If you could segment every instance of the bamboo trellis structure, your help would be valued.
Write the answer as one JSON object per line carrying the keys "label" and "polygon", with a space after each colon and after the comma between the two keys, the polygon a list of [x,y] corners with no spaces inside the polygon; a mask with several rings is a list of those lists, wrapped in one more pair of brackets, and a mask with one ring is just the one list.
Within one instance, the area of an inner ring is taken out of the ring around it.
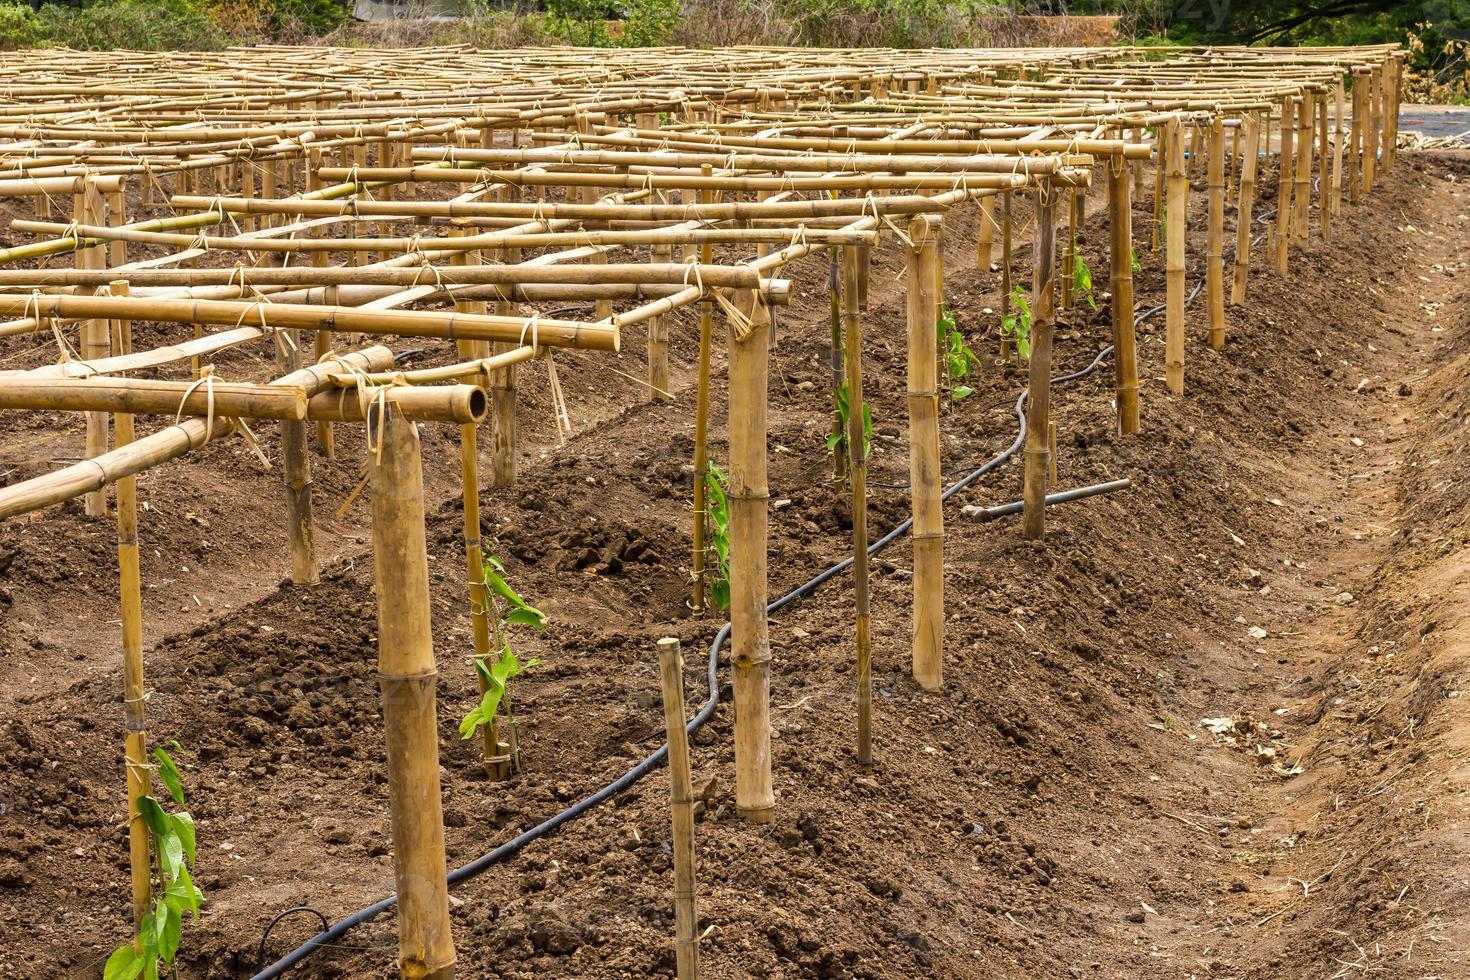
{"label": "bamboo trellis structure", "polygon": [[[380,591],[381,651],[404,976],[453,975],[439,809],[403,803],[438,791],[433,692],[416,419],[460,426],[467,569],[476,658],[490,655],[477,506],[483,489],[514,493],[517,371],[545,362],[554,386],[557,350],[616,351],[629,330],[646,331],[649,399],[673,400],[668,340],[677,310],[698,312],[700,340],[691,604],[701,611],[708,582],[702,521],[712,346],[723,338],[729,353],[732,650],[737,810],[750,821],[773,820],[767,573],[766,395],[772,307],[790,302],[803,258],[831,256],[833,383],[848,401],[847,453],[834,469],[852,494],[860,762],[873,757],[861,348],[872,249],[896,241],[907,255],[909,444],[914,546],[912,672],[922,689],[943,692],[944,536],[935,326],[943,302],[944,218],[965,207],[982,216],[975,262],[988,273],[1000,238],[1002,310],[1010,310],[1015,202],[1029,199],[1034,222],[1023,534],[1042,538],[1052,465],[1050,388],[1054,324],[1070,307],[1087,187],[1104,183],[1118,430],[1141,431],[1141,352],[1134,335],[1134,212],[1154,174],[1150,242],[1166,252],[1166,394],[1184,395],[1190,177],[1205,180],[1204,335],[1214,350],[1227,348],[1227,305],[1243,302],[1252,261],[1254,195],[1274,158],[1279,200],[1269,252],[1282,275],[1316,205],[1320,236],[1394,164],[1403,53],[1386,46],[1318,49],[732,50],[348,50],[269,47],[191,54],[20,52],[0,66],[0,196],[34,200],[0,253],[0,338],[55,338],[58,362],[0,371],[0,409],[87,413],[84,461],[0,490],[0,521],[85,494],[89,515],[107,514],[106,487],[115,484],[122,585],[134,902],[147,910],[148,846],[136,831],[147,757],[133,476],[267,419],[279,420],[293,582],[315,582],[310,442],[333,466],[333,425],[363,422],[378,429],[372,467],[375,553],[394,588]],[[207,363],[225,351],[269,346],[275,376],[225,383]],[[363,337],[453,346],[452,365],[402,370],[388,345],[359,346]],[[150,350],[132,350],[131,324],[172,324],[178,340]],[[506,745],[490,730],[483,745],[486,768],[505,773]],[[135,438],[134,414],[175,420]],[[489,467],[481,468],[480,422],[489,420]]]}

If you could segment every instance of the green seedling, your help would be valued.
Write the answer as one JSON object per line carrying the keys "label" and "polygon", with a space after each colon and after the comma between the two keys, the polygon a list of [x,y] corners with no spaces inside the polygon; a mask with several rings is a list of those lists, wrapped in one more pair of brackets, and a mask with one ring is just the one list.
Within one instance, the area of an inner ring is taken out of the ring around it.
{"label": "green seedling", "polygon": [[471,739],[482,726],[493,724],[498,714],[502,713],[511,725],[515,724],[509,693],[511,680],[526,670],[541,663],[541,659],[533,659],[522,664],[512,648],[510,626],[518,625],[544,631],[547,623],[545,614],[525,601],[507,582],[505,567],[496,557],[486,557],[484,564],[484,577],[491,604],[493,643],[498,655],[493,662],[487,657],[474,659],[474,667],[485,687],[480,703],[461,720],[459,729],[464,740]]}
{"label": "green seedling", "polygon": [[[849,444],[848,434],[851,415],[849,392],[848,387],[845,383],[834,390],[834,408],[840,420],[839,431],[827,434],[826,441],[828,450],[846,458]],[[865,459],[870,455],[874,430],[870,403],[865,400],[862,407],[864,438],[863,454]]]}
{"label": "green seedling", "polygon": [[706,534],[709,543],[708,547],[714,558],[713,574],[710,578],[710,599],[716,608],[728,609],[730,605],[730,513],[728,495],[728,477],[712,460],[708,465],[704,477],[706,490],[705,495],[707,517]]}
{"label": "green seedling", "polygon": [[1010,297],[1010,311],[1002,317],[1001,334],[1014,342],[1018,356],[1023,359],[1029,358],[1030,350],[1030,336],[1032,328],[1032,310],[1026,296],[1024,288],[1018,284],[1013,287]]}
{"label": "green seedling", "polygon": [[950,394],[954,400],[960,400],[973,393],[973,388],[967,385],[955,383],[968,378],[980,361],[977,355],[970,349],[962,332],[958,327],[955,315],[946,305],[941,305],[937,324],[938,342],[947,380],[951,383]]}
{"label": "green seedling", "polygon": [[[178,977],[176,961],[182,938],[182,925],[186,911],[196,923],[205,897],[191,879],[196,857],[196,829],[192,816],[186,810],[182,775],[165,747],[154,749],[152,771],[167,790],[174,809],[170,811],[156,796],[144,795],[138,799],[139,817],[147,826],[155,876],[153,908],[143,917],[136,939],[114,951],[104,965],[104,980],[159,980],[160,976]],[[171,740],[166,746],[179,751],[179,743]]]}

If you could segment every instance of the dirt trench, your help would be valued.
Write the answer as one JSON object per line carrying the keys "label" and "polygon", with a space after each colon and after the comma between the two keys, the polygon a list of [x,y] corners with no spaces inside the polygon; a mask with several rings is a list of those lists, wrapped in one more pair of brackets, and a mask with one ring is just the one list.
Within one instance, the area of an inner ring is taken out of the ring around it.
{"label": "dirt trench", "polygon": [[[729,697],[693,743],[697,784],[708,788],[698,828],[704,969],[709,977],[1205,977],[1466,976],[1459,678],[1467,661],[1468,357],[1465,165],[1407,154],[1362,207],[1346,207],[1333,242],[1305,244],[1284,281],[1257,265],[1246,306],[1229,310],[1230,344],[1211,354],[1193,306],[1186,398],[1170,398],[1162,382],[1163,323],[1142,324],[1144,435],[1113,437],[1110,369],[1055,392],[1064,485],[1131,476],[1134,490],[1057,509],[1044,547],[1022,542],[1014,524],[969,525],[948,508],[946,691],[926,696],[908,678],[909,549],[903,541],[876,559],[873,593],[878,766],[854,768],[850,588],[838,579],[772,620],[778,822],[753,828],[733,816]],[[248,977],[264,925],[280,909],[306,902],[335,919],[392,891],[364,501],[328,517],[355,485],[361,446],[346,434],[341,465],[318,467],[329,560],[319,589],[282,588],[276,484],[231,443],[209,448],[145,480],[151,714],[157,737],[180,737],[200,832],[207,915],[186,940],[184,977]],[[450,865],[471,859],[606,782],[661,741],[654,639],[677,634],[688,652],[690,701],[704,697],[702,652],[718,626],[686,612],[690,328],[675,331],[681,400],[670,407],[641,404],[637,386],[584,362],[563,373],[580,426],[567,448],[556,448],[538,379],[527,376],[527,448],[517,489],[484,494],[484,536],[554,625],[522,646],[544,660],[518,696],[529,769],[508,783],[488,783],[453,727],[474,700],[461,572],[454,433],[429,431],[425,443]],[[126,856],[118,814],[120,721],[108,526],[69,508],[0,527],[0,693],[6,736],[0,751],[0,972],[89,977],[126,930]],[[667,780],[659,774],[453,894],[461,978],[672,976]],[[850,516],[820,451],[829,416],[822,262],[795,269],[800,295],[780,316],[771,387],[772,595],[844,556]],[[865,366],[876,422],[870,526],[883,530],[907,516],[902,257],[892,246],[877,254]],[[990,366],[942,417],[946,474],[958,474],[1010,443],[1019,369]],[[967,208],[947,221],[947,297],[977,349],[989,353],[998,277],[973,267],[975,215]],[[297,968],[300,977],[391,976],[395,942],[390,913]],[[1082,367],[1107,340],[1106,303],[1068,312],[1058,330],[1058,372]],[[76,428],[33,423],[5,429],[6,456],[65,451]],[[1146,247],[1147,207],[1137,207],[1140,309],[1162,301],[1162,261]],[[992,504],[1019,496],[1019,466],[1006,466],[959,499]],[[305,917],[278,926],[269,947],[277,955],[310,933]],[[1106,269],[1105,237],[1094,229],[1082,241],[1093,270]],[[633,337],[616,367],[635,375],[644,352]],[[716,397],[714,453],[724,455],[723,398]],[[1202,252],[1202,220],[1191,220],[1192,255]]]}

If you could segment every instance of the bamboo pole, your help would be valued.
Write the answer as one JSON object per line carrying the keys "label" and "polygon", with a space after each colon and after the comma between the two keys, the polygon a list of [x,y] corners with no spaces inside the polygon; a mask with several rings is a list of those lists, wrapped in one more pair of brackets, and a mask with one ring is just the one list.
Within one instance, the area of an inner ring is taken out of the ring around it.
{"label": "bamboo pole", "polygon": [[[705,482],[709,464],[707,438],[709,413],[710,379],[713,337],[713,299],[706,294],[699,302],[699,341],[695,414],[692,551],[692,581],[691,608],[696,616],[704,612],[707,503]],[[712,248],[707,244],[700,248],[699,260],[702,265],[712,262]],[[706,190],[700,192],[702,203],[712,203],[712,192]]]}
{"label": "bamboo pole", "polygon": [[424,519],[423,483],[418,434],[415,424],[388,408],[386,418],[370,418],[368,424],[381,434],[369,458],[373,497],[374,562],[378,603],[379,675],[386,739],[388,780],[398,918],[400,975],[407,980],[452,980],[455,954],[450,928],[439,765],[435,687],[437,672],[433,647]]}
{"label": "bamboo pole", "polygon": [[1293,214],[1291,224],[1291,236],[1294,241],[1303,241],[1307,239],[1310,227],[1311,176],[1313,155],[1313,132],[1315,124],[1314,98],[1309,91],[1300,96],[1296,110],[1295,167],[1293,197]]}
{"label": "bamboo pole", "polygon": [[859,259],[853,248],[844,249],[842,260],[844,337],[846,346],[845,361],[849,411],[847,430],[852,518],[852,567],[854,587],[857,692],[857,758],[860,764],[872,765],[870,604],[867,519],[867,449],[861,356],[862,350],[861,318],[857,300],[857,271]]}
{"label": "bamboo pole", "polygon": [[771,656],[767,627],[767,548],[768,526],[767,466],[767,399],[770,317],[754,290],[736,290],[733,305],[748,317],[748,331],[739,322],[731,322],[729,336],[729,427],[730,455],[729,488],[731,556],[730,571],[732,658],[732,687],[735,704],[736,811],[747,821],[760,824],[774,819],[775,800],[771,774],[769,689]]}
{"label": "bamboo pole", "polygon": [[675,875],[674,899],[676,923],[676,966],[678,980],[696,980],[698,973],[698,956],[693,796],[683,685],[683,662],[678,638],[665,638],[658,641],[670,776],[670,794],[672,818],[672,844]]}
{"label": "bamboo pole", "polygon": [[1332,159],[1331,196],[1331,209],[1334,217],[1341,215],[1343,183],[1343,166],[1345,147],[1345,102],[1344,79],[1340,76],[1335,79],[1333,94],[1334,98],[1334,122]]}
{"label": "bamboo pole", "polygon": [[1232,305],[1240,305],[1244,303],[1252,245],[1252,216],[1255,193],[1255,183],[1259,154],[1260,116],[1255,113],[1247,113],[1244,122],[1244,158],[1241,166],[1236,225],[1236,244],[1231,299]]}
{"label": "bamboo pole", "polygon": [[[142,928],[144,919],[151,911],[151,845],[149,831],[139,811],[139,799],[149,793],[150,773],[147,748],[146,697],[142,635],[141,584],[135,477],[125,476],[116,483],[117,529],[125,726],[125,756],[131,889],[135,932]],[[120,413],[113,416],[118,449],[131,445],[135,438],[133,415]],[[118,351],[126,354],[131,348],[131,323],[113,320]],[[127,295],[127,282],[117,282],[110,289],[116,294]]]}
{"label": "bamboo pole", "polygon": [[[1002,208],[1001,229],[1002,233],[1001,288],[1000,312],[1002,322],[1011,311],[1011,305],[1013,249],[1012,226],[1012,192],[1008,189],[1002,193]],[[1000,342],[1000,360],[1007,363],[1011,358],[1013,344],[1009,337],[1002,332]]]}
{"label": "bamboo pole", "polygon": [[995,195],[987,195],[980,200],[980,217],[977,240],[977,268],[988,272],[992,269],[995,223]]}
{"label": "bamboo pole", "polygon": [[1226,334],[1223,251],[1225,198],[1224,151],[1224,135],[1223,120],[1217,116],[1210,121],[1208,135],[1207,185],[1208,189],[1208,221],[1206,259],[1206,294],[1208,314],[1208,342],[1212,349],[1223,350]]}
{"label": "bamboo pole", "polygon": [[937,330],[939,299],[935,292],[935,268],[939,262],[939,222],[927,216],[918,216],[909,225],[907,293],[908,365],[907,372],[914,558],[912,670],[915,678],[925,690],[942,690],[943,600],[943,523],[938,415]]}
{"label": "bamboo pole", "polygon": [[1293,182],[1293,136],[1296,129],[1294,122],[1295,101],[1288,95],[1282,101],[1280,135],[1280,164],[1278,176],[1277,210],[1275,230],[1275,265],[1277,273],[1284,277],[1289,271],[1290,222],[1292,210]]}
{"label": "bamboo pole", "polygon": [[1318,198],[1320,231],[1324,240],[1330,239],[1332,210],[1331,201],[1330,154],[1328,138],[1328,105],[1325,96],[1314,100],[1317,108],[1318,178]]}
{"label": "bamboo pole", "polygon": [[[307,447],[307,424],[301,421],[288,420],[281,423],[282,468],[286,494],[287,528],[291,557],[291,583],[298,587],[314,586],[320,579],[316,555],[313,518],[311,465]],[[283,330],[274,333],[277,370],[283,374],[288,374],[300,368],[300,336],[296,330]]]}
{"label": "bamboo pole", "polygon": [[832,472],[834,486],[840,486],[848,474],[848,457],[839,448],[845,422],[839,404],[840,392],[844,384],[845,356],[843,343],[844,287],[844,264],[839,259],[839,249],[833,247],[828,249],[828,288],[830,337],[828,355],[832,405],[828,438],[832,443]]}
{"label": "bamboo pole", "polygon": [[1382,103],[1382,66],[1374,65],[1366,78],[1366,88],[1365,95],[1367,115],[1363,151],[1363,193],[1371,193],[1378,172],[1378,156],[1380,148],[1381,109]]}
{"label": "bamboo pole", "polygon": [[1077,257],[1077,225],[1076,202],[1078,195],[1075,189],[1068,188],[1063,194],[1066,205],[1067,234],[1063,246],[1060,280],[1060,309],[1067,310],[1073,308]]}
{"label": "bamboo pole", "polygon": [[1110,239],[1110,282],[1112,337],[1114,348],[1116,407],[1120,435],[1136,434],[1140,427],[1139,385],[1134,317],[1133,258],[1131,219],[1130,178],[1127,162],[1114,156],[1107,162]]}
{"label": "bamboo pole", "polygon": [[1357,204],[1363,191],[1363,182],[1366,163],[1365,155],[1367,118],[1367,91],[1370,74],[1366,69],[1360,70],[1354,69],[1352,83],[1352,121],[1349,155],[1350,182],[1349,187],[1349,202]]}
{"label": "bamboo pole", "polygon": [[[1181,123],[1172,119],[1165,127],[1164,139],[1167,174],[1167,202],[1165,212],[1166,278],[1166,378],[1169,390],[1177,396],[1184,393],[1185,329],[1184,313],[1185,297],[1187,214],[1189,186],[1184,167]],[[1044,520],[1038,503],[1036,514],[1037,521]]]}
{"label": "bamboo pole", "polygon": [[[1052,297],[1055,272],[1055,211],[1056,189],[1043,184],[1037,191],[1031,341],[1027,401],[1025,410],[1027,426],[1024,451],[1023,536],[1031,540],[1042,540],[1045,530],[1045,502],[1049,453],[1047,447],[1050,418],[1050,381],[1054,314]],[[1175,240],[1172,218],[1176,210],[1172,186],[1176,174],[1171,170],[1171,195],[1168,210],[1171,219],[1167,242],[1172,256]],[[1172,144],[1178,146],[1179,126],[1171,125]],[[1182,168],[1182,161],[1176,159],[1170,162]]]}
{"label": "bamboo pole", "polygon": [[[673,401],[669,361],[669,326],[662,316],[650,318],[647,328],[647,369],[648,397],[650,401]],[[655,264],[671,264],[673,245],[659,245],[652,248],[652,259]],[[605,272],[613,266],[602,266],[599,271]]]}
{"label": "bamboo pole", "polygon": [[[95,361],[109,356],[110,339],[106,319],[91,318],[83,321],[80,328],[81,356],[84,361]],[[103,196],[96,181],[86,180],[74,200],[74,219],[80,224],[102,224],[105,220]],[[107,413],[98,411],[88,413],[86,421],[86,456],[91,459],[101,455],[108,450],[109,422]],[[91,269],[103,269],[106,265],[106,248],[100,245],[78,249],[74,260],[80,267]],[[87,495],[85,502],[85,512],[90,517],[107,516],[107,498],[105,490],[99,490]]]}

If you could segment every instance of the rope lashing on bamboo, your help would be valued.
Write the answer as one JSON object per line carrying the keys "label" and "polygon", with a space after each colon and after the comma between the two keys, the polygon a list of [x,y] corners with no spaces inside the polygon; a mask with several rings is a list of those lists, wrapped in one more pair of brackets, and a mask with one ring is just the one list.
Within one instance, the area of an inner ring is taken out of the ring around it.
{"label": "rope lashing on bamboo", "polygon": [[[200,377],[189,385],[182,394],[174,422],[176,426],[181,424],[188,399],[201,385],[205,387],[206,399],[206,413],[205,442],[213,439],[216,414],[214,384],[217,377],[215,366],[211,363],[201,366]],[[232,420],[249,447],[255,454],[266,472],[272,469],[270,462],[260,446],[257,438],[244,419],[236,417]]]}

